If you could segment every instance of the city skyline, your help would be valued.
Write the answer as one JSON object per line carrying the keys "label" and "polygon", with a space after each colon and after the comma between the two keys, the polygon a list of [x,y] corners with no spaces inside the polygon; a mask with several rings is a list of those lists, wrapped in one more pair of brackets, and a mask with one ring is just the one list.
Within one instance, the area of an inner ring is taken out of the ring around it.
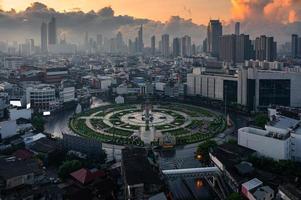
{"label": "city skyline", "polygon": [[[91,35],[101,34],[105,37],[110,38],[112,33],[115,34],[121,32],[126,40],[131,39],[140,25],[144,25],[144,39],[149,38],[153,35],[160,38],[162,34],[170,34],[171,38],[187,35],[191,36],[192,41],[199,44],[204,40],[206,35],[208,22],[212,19],[219,19],[223,26],[224,33],[228,34],[232,33],[236,22],[240,22],[240,29],[241,33],[247,33],[253,38],[262,35],[274,36],[280,45],[289,41],[287,35],[295,34],[301,31],[300,13],[297,9],[301,1],[290,1],[281,3],[281,0],[274,1],[268,0],[263,3],[259,3],[259,1],[247,1],[233,0],[228,6],[224,6],[217,8],[214,3],[198,3],[192,11],[187,5],[192,5],[190,0],[186,4],[179,0],[175,4],[182,6],[186,13],[180,12],[173,10],[173,6],[169,7],[163,6],[158,2],[159,9],[153,9],[152,13],[160,18],[160,9],[166,10],[166,16],[160,19],[160,21],[151,17],[149,18],[129,12],[122,13],[118,6],[114,6],[114,4],[100,4],[93,7],[94,11],[89,12],[81,8],[63,11],[56,7],[51,6],[55,1],[51,5],[47,0],[42,3],[35,2],[31,4],[26,1],[13,1],[15,2],[2,1],[2,17],[0,22],[0,26],[4,28],[0,30],[0,40],[9,42],[16,41],[23,41],[28,38],[38,39],[40,26],[42,22],[48,21],[54,16],[57,20],[57,40],[63,39],[69,42],[78,43],[78,37],[83,37],[86,31]],[[204,17],[194,15],[194,13],[206,13],[211,12]],[[228,17],[220,17],[220,13],[226,13]],[[146,5],[145,12],[153,7]],[[21,9],[7,11],[12,7]],[[137,6],[143,4],[137,0],[136,2]],[[143,11],[143,9],[137,8],[136,11]],[[16,34],[22,30],[22,35]],[[211,6],[208,10],[205,6]],[[190,17],[186,14],[192,13]],[[273,18],[270,12],[274,13]],[[147,40],[145,45],[149,45]],[[214,13],[221,9],[222,11]],[[284,28],[287,32],[283,32]],[[79,11],[84,10],[85,12]],[[203,22],[196,21],[200,20]]]}

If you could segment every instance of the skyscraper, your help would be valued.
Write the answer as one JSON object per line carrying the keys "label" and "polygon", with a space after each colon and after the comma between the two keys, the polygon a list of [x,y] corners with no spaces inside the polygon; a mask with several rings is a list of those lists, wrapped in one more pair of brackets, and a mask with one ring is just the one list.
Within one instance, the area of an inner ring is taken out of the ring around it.
{"label": "skyscraper", "polygon": [[297,36],[299,35],[293,34],[292,37],[291,46],[291,50],[292,58],[301,58],[301,37]]}
{"label": "skyscraper", "polygon": [[273,37],[268,37],[264,35],[261,36],[256,38],[255,41],[255,56],[257,60],[264,61],[262,60],[270,61],[274,61],[277,57],[277,43],[275,42]]}
{"label": "skyscraper", "polygon": [[56,18],[52,17],[50,22],[48,24],[48,44],[52,44],[53,45],[57,43],[57,31],[56,22]]}
{"label": "skyscraper", "polygon": [[123,52],[124,48],[124,44],[123,37],[121,32],[118,32],[116,36],[116,51],[120,53],[121,52]]}
{"label": "skyscraper", "polygon": [[142,53],[144,48],[143,37],[143,26],[141,25],[138,32],[137,48],[137,51],[140,53]]}
{"label": "skyscraper", "polygon": [[152,36],[151,39],[151,54],[154,55],[155,55],[156,51],[156,40],[155,36]]}
{"label": "skyscraper", "polygon": [[222,25],[220,21],[218,20],[210,20],[207,30],[207,44],[208,42],[207,49],[208,47],[207,52],[214,56],[218,56],[219,50],[219,44],[220,38],[222,35]]}
{"label": "skyscraper", "polygon": [[48,48],[47,47],[47,24],[43,22],[41,26],[41,51],[42,53],[46,53]]}
{"label": "skyscraper", "polygon": [[169,57],[170,53],[169,48],[169,36],[168,34],[164,34],[163,36],[162,34],[162,53],[164,57]]}
{"label": "skyscraper", "polygon": [[191,56],[191,37],[190,37],[186,35],[183,37],[182,38],[182,43],[181,41],[182,47],[182,52],[181,50],[182,56],[183,57],[187,57]]}
{"label": "skyscraper", "polygon": [[179,38],[174,38],[173,41],[173,56],[176,57],[180,56],[181,54],[181,39]]}
{"label": "skyscraper", "polygon": [[236,35],[232,34],[233,35],[224,35],[220,38],[220,42],[219,55],[220,60],[228,62],[232,64],[236,63]]}
{"label": "skyscraper", "polygon": [[249,39],[249,35],[243,35],[245,34],[238,35],[232,34],[230,35],[223,35],[220,40],[220,51],[219,56],[220,54],[220,60],[228,62],[233,64],[238,63],[242,63],[246,60],[248,60],[252,58],[253,53],[253,49],[251,44],[251,40]]}
{"label": "skyscraper", "polygon": [[103,48],[103,39],[102,34],[97,34],[96,39],[96,41],[98,52],[101,52]]}
{"label": "skyscraper", "polygon": [[191,51],[191,55],[194,56],[197,54],[197,48],[195,44],[192,44]]}
{"label": "skyscraper", "polygon": [[246,60],[249,60],[254,58],[254,52],[251,40],[250,39],[249,35],[241,34],[240,35],[236,35],[236,62],[241,63],[242,63]]}
{"label": "skyscraper", "polygon": [[240,35],[240,22],[236,22],[235,25],[235,35]]}

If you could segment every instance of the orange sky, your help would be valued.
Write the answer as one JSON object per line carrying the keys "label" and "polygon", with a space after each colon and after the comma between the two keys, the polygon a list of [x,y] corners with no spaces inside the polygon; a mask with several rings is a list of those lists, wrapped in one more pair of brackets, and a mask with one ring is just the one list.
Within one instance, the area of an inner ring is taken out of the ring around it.
{"label": "orange sky", "polygon": [[[39,0],[40,3],[44,3],[51,7],[61,11],[65,10],[69,11],[75,8],[79,8],[84,11],[88,11],[92,9],[97,10],[106,6],[111,6],[117,15],[128,15],[140,18],[147,18],[156,20],[165,21],[172,15],[179,15],[185,18],[192,18],[193,22],[207,24],[210,18],[218,18],[226,20],[230,18],[231,12],[231,2],[228,0]],[[5,10],[9,10],[13,8],[17,10],[23,10],[29,5],[37,0],[2,0],[2,8]]]}

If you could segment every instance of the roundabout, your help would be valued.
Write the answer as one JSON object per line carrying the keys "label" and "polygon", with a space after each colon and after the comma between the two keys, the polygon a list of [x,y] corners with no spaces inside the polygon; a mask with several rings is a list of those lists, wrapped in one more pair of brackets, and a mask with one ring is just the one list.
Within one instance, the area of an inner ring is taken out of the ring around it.
{"label": "roundabout", "polygon": [[161,146],[168,142],[172,143],[172,146],[177,145],[189,144],[199,142],[211,138],[226,129],[226,123],[223,116],[204,108],[190,105],[174,103],[164,104],[156,104],[152,105],[146,102],[145,104],[108,105],[89,110],[74,116],[70,121],[69,126],[75,133],[85,137],[93,138],[105,143],[109,143],[121,145],[133,145],[142,146],[146,145]]}

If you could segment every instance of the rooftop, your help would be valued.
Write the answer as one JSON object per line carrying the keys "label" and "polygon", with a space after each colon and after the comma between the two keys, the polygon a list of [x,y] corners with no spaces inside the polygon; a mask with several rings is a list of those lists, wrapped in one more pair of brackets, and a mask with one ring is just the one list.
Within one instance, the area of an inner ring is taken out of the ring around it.
{"label": "rooftop", "polygon": [[75,179],[80,182],[80,183],[85,184],[92,182],[96,178],[105,176],[105,173],[96,169],[88,170],[90,169],[87,169],[83,168],[71,173],[70,175]]}
{"label": "rooftop", "polygon": [[33,160],[34,159],[24,160],[13,160],[15,159],[10,160],[4,159],[0,159],[0,177],[7,179],[28,174],[38,172],[40,171],[37,161]]}
{"label": "rooftop", "polygon": [[123,168],[126,181],[128,185],[142,184],[150,184],[161,185],[162,181],[159,174],[160,174],[159,170],[155,169],[157,168],[151,164],[148,157],[148,153],[146,149],[142,148],[127,148],[122,150],[122,156]]}

